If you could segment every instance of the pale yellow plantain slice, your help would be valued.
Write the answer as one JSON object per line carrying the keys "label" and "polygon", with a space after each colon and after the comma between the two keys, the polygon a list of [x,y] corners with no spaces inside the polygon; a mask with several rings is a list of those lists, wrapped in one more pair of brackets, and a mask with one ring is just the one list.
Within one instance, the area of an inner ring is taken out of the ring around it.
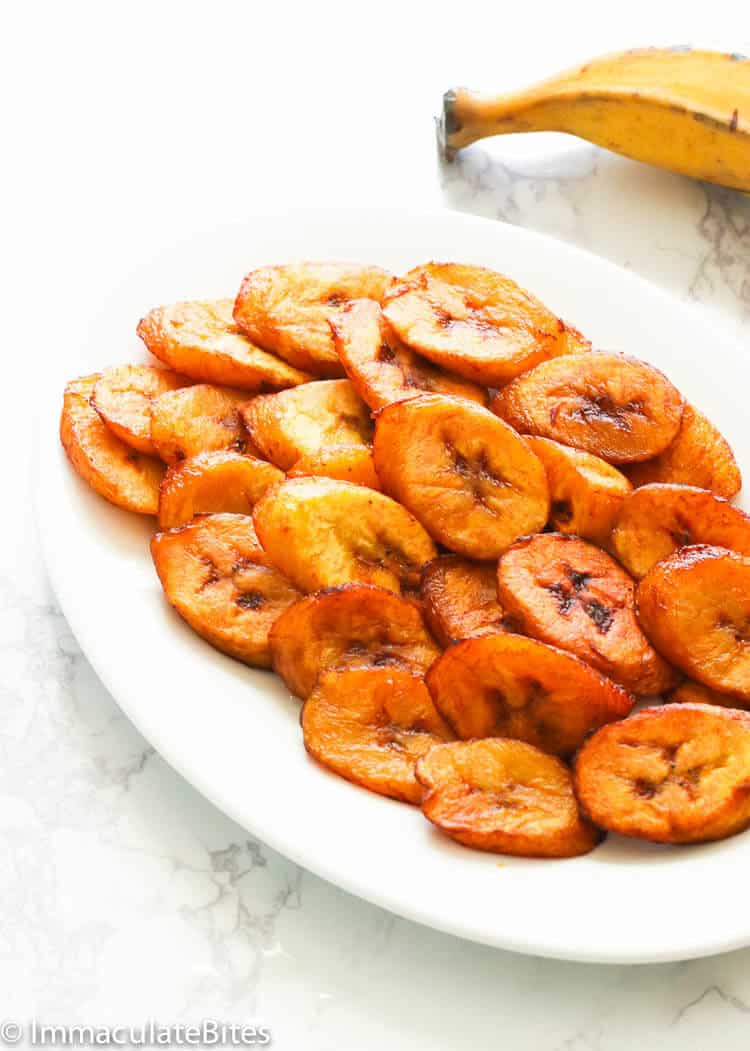
{"label": "pale yellow plantain slice", "polygon": [[750,557],[750,516],[709,491],[688,486],[669,484],[650,484],[636,489],[623,504],[611,538],[612,551],[633,577],[641,578],[659,561],[681,547],[696,544],[707,544],[727,548]]}
{"label": "pale yellow plantain slice", "polygon": [[255,504],[270,486],[282,480],[283,473],[267,462],[229,450],[220,450],[198,454],[168,469],[159,491],[159,525],[164,530],[188,523],[198,514],[225,512],[250,515]]}
{"label": "pale yellow plantain slice", "polygon": [[416,764],[416,776],[427,791],[421,805],[424,815],[444,833],[466,846],[496,853],[540,858],[571,857],[591,852],[601,838],[601,834],[581,816],[573,791],[570,773],[562,762],[521,741],[492,738],[478,741],[435,744]]}
{"label": "pale yellow plantain slice", "polygon": [[60,423],[60,439],[71,464],[82,479],[103,498],[123,509],[144,514],[157,514],[159,486],[164,472],[163,465],[156,459],[138,452],[125,443],[110,430],[93,407],[91,400],[101,374],[94,374],[71,381],[66,387]]}
{"label": "pale yellow plantain slice", "polygon": [[434,544],[421,525],[402,506],[383,494],[356,484],[320,477],[300,477],[286,480],[267,492],[255,507],[254,520],[261,543],[275,564],[300,590],[310,593],[326,587],[356,582],[369,583],[394,591],[415,591],[418,587],[422,566],[437,555]]}
{"label": "pale yellow plantain slice", "polygon": [[549,526],[557,532],[574,534],[602,546],[606,545],[615,520],[624,500],[632,490],[631,484],[623,473],[597,456],[542,437],[528,436],[526,441],[545,467],[550,494],[550,509]]}
{"label": "pale yellow plantain slice", "polygon": [[420,594],[427,623],[438,642],[446,647],[462,639],[512,630],[497,597],[497,575],[495,563],[474,562],[454,555],[442,556],[427,564],[422,571]]}
{"label": "pale yellow plantain slice", "polygon": [[343,370],[336,354],[329,322],[335,319],[340,308],[351,299],[367,298],[380,301],[393,281],[392,276],[378,267],[336,262],[307,262],[280,266],[268,266],[249,272],[244,279],[234,306],[234,318],[239,327],[261,346],[275,353],[294,366],[318,376],[335,377],[343,375]]}
{"label": "pale yellow plantain slice", "polygon": [[512,634],[496,634],[464,640],[448,648],[429,670],[426,681],[438,709],[461,739],[507,737],[525,741],[547,752],[564,756],[572,754],[588,733],[607,722],[627,716],[633,705],[633,697],[623,689],[573,655],[535,640]]}
{"label": "pale yellow plantain slice", "polygon": [[738,697],[745,705],[750,699],[750,559],[719,547],[694,546],[683,548],[654,566],[638,585],[637,608],[639,621],[655,647],[684,673],[715,690]]}
{"label": "pale yellow plantain slice", "polygon": [[729,500],[738,493],[742,484],[741,474],[730,445],[713,424],[692,406],[686,403],[684,409],[679,431],[670,445],[658,456],[643,463],[631,464],[624,469],[635,487],[651,483],[670,483],[690,485],[711,490]]}
{"label": "pale yellow plantain slice", "polygon": [[575,355],[545,362],[509,384],[494,397],[490,408],[521,433],[546,437],[591,453],[611,463],[618,464],[647,460],[661,452],[673,441],[679,429],[683,408],[682,397],[662,373],[641,361],[622,355],[597,352],[585,355]]}
{"label": "pale yellow plantain slice", "polygon": [[570,329],[538,300],[506,276],[485,268],[449,263],[430,263],[409,272],[402,283],[394,287],[386,299],[384,309],[385,318],[401,340],[420,354],[452,372],[485,386],[501,386],[541,362],[558,355],[589,349],[590,345],[574,330]]}
{"label": "pale yellow plantain slice", "polygon": [[348,380],[330,380],[307,384],[275,394],[258,397],[249,402],[243,411],[243,419],[255,447],[265,457],[284,471],[290,470],[301,457],[317,453],[329,445],[367,445],[371,441],[373,429],[368,409]]}
{"label": "pale yellow plantain slice", "polygon": [[274,625],[270,639],[274,668],[292,692],[303,698],[311,693],[320,672],[349,666],[410,668],[421,675],[441,653],[426,629],[419,610],[413,602],[384,589],[364,584],[350,584],[317,592],[295,603]]}
{"label": "pale yellow plantain slice", "polygon": [[205,515],[186,526],[154,535],[151,544],[152,557],[163,588],[170,603],[193,630],[222,652],[251,665],[269,668],[271,663],[268,645],[268,634],[275,620],[301,596],[270,563],[258,542],[249,516],[232,514]]}
{"label": "pale yellow plantain slice", "polygon": [[657,694],[677,684],[674,672],[651,644],[635,617],[635,583],[611,556],[585,541],[566,535],[549,533],[527,538],[518,542],[501,558],[498,570],[498,593],[501,604],[519,623],[522,631],[549,644],[569,651],[636,694]]}
{"label": "pale yellow plantain slice", "polygon": [[399,669],[357,668],[322,673],[314,691],[303,707],[302,725],[306,750],[320,763],[342,777],[374,792],[417,805],[422,798],[422,789],[414,774],[415,761],[435,744],[451,737],[450,730],[436,711],[422,679],[415,673]]}
{"label": "pale yellow plantain slice", "polygon": [[674,704],[643,710],[630,719],[603,727],[588,740],[577,756],[574,776],[575,790],[583,809],[595,823],[612,832],[662,843],[693,843],[722,839],[740,832],[750,824],[750,716],[746,712],[700,704]]}
{"label": "pale yellow plantain slice", "polygon": [[93,406],[112,432],[129,446],[148,455],[157,456],[157,451],[151,438],[151,407],[153,399],[160,394],[191,385],[190,379],[170,370],[138,365],[123,365],[104,370],[94,388],[92,399]]}
{"label": "pale yellow plantain slice", "polygon": [[387,406],[378,414],[374,447],[375,467],[385,490],[412,512],[434,538],[456,553],[482,560],[497,558],[516,538],[544,527],[550,506],[544,467],[519,435],[483,407],[464,399],[439,395],[423,395]]}
{"label": "pale yellow plantain slice", "polygon": [[379,409],[390,403],[425,392],[439,393],[459,396],[487,405],[488,396],[485,388],[444,371],[415,353],[402,343],[385,321],[379,304],[371,300],[355,300],[343,307],[338,317],[332,324],[335,348],[349,378],[364,401],[373,409]]}
{"label": "pale yellow plantain slice", "polygon": [[151,407],[151,437],[160,457],[168,464],[174,464],[199,453],[224,449],[244,452],[247,446],[247,435],[238,410],[249,400],[246,392],[204,384],[197,385],[165,393],[152,400]]}
{"label": "pale yellow plantain slice", "polygon": [[309,375],[291,366],[285,361],[253,344],[238,328],[233,318],[233,301],[229,299],[181,302],[152,310],[138,324],[137,332],[153,355],[173,368],[198,381],[233,387],[252,392],[279,390],[309,381]]}
{"label": "pale yellow plantain slice", "polygon": [[372,451],[370,447],[362,445],[339,445],[327,445],[316,452],[303,455],[287,473],[288,477],[321,476],[350,482],[378,490],[382,487],[375,469]]}

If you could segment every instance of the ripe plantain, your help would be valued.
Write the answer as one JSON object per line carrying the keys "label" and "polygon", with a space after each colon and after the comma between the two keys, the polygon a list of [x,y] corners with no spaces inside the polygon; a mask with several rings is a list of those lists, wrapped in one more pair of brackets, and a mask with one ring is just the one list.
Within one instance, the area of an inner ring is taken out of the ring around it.
{"label": "ripe plantain", "polygon": [[300,600],[277,621],[271,632],[270,645],[274,668],[292,692],[303,698],[311,693],[320,672],[347,666],[410,668],[422,674],[441,653],[425,627],[420,612],[415,603],[382,588],[364,584],[351,584],[323,590]]}
{"label": "ripe plantain", "polygon": [[389,405],[378,413],[374,446],[375,467],[385,490],[412,512],[433,538],[455,552],[476,559],[495,559],[518,537],[542,528],[547,520],[549,502],[546,476],[542,464],[519,435],[483,407],[464,399],[432,393]]}
{"label": "ripe plantain", "polygon": [[575,790],[584,812],[598,825],[610,831],[662,843],[692,843],[722,839],[742,831],[750,822],[750,714],[741,711],[699,704],[673,704],[641,711],[630,719],[608,725],[595,733],[584,745],[576,758],[574,778]]}
{"label": "ripe plantain", "polygon": [[695,546],[683,548],[654,566],[638,585],[637,602],[638,618],[645,632],[660,652],[686,674],[714,690],[737,697],[746,705],[750,697],[750,559],[719,547]]}
{"label": "ripe plantain", "polygon": [[686,402],[677,436],[661,454],[646,462],[627,465],[624,470],[634,486],[641,486],[650,483],[671,483],[689,485],[710,490],[729,500],[738,493],[742,483],[741,474],[730,445],[713,424],[692,406]]}
{"label": "ripe plantain", "polygon": [[164,530],[188,523],[198,514],[222,512],[250,515],[255,504],[269,487],[284,478],[283,473],[269,463],[233,451],[219,450],[193,456],[168,469],[159,491],[159,525]]}
{"label": "ripe plantain", "polygon": [[418,804],[423,794],[414,772],[415,761],[435,744],[451,738],[450,730],[437,712],[421,677],[415,673],[398,669],[355,668],[323,673],[301,712],[305,748],[316,760],[339,775],[374,792],[406,802]]}
{"label": "ripe plantain", "polygon": [[434,636],[446,648],[459,640],[482,635],[501,633],[510,629],[502,607],[497,599],[497,576],[495,564],[475,562],[453,555],[444,555],[427,564],[422,571],[420,594],[426,620]]}
{"label": "ripe plantain", "polygon": [[226,449],[244,452],[247,446],[247,436],[238,409],[249,399],[246,392],[204,384],[197,384],[190,387],[168,392],[158,396],[151,401],[151,437],[160,457],[169,465],[203,452]]}
{"label": "ripe plantain", "polygon": [[514,545],[500,560],[498,571],[498,592],[501,604],[519,623],[524,632],[549,644],[567,650],[636,694],[659,693],[675,684],[675,673],[649,642],[635,617],[635,583],[613,558],[593,545],[574,537],[549,533],[526,538]]}
{"label": "ripe plantain", "polygon": [[386,323],[379,305],[371,300],[356,300],[347,304],[331,324],[336,350],[349,378],[364,401],[375,411],[393,402],[421,393],[430,392],[456,395],[486,405],[488,398],[486,389],[460,377],[448,373],[416,354],[402,343]]}
{"label": "ripe plantain", "polygon": [[309,262],[279,266],[270,266],[252,271],[244,278],[234,306],[234,318],[239,328],[262,347],[277,354],[292,365],[318,376],[338,377],[343,375],[343,369],[336,354],[329,322],[336,319],[339,308],[351,299],[366,298],[380,301],[393,280],[390,274],[378,267],[334,262]]}
{"label": "ripe plantain", "polygon": [[249,515],[218,514],[204,516],[185,526],[156,534],[151,541],[152,557],[163,588],[170,603],[193,630],[222,652],[251,665],[269,668],[271,663],[268,645],[268,633],[275,620],[301,596],[271,564],[258,542]]}
{"label": "ripe plantain", "polygon": [[547,752],[564,756],[572,754],[590,731],[607,722],[627,716],[633,705],[633,698],[623,689],[576,657],[535,640],[512,634],[496,634],[464,640],[449,647],[427,672],[426,681],[438,709],[460,738],[508,737],[525,741]]}
{"label": "ripe plantain", "polygon": [[421,525],[402,506],[383,494],[356,484],[320,477],[300,477],[286,480],[268,491],[254,508],[254,521],[261,543],[275,564],[301,590],[308,593],[327,587],[356,582],[369,583],[394,591],[413,591],[418,587],[422,566],[437,555],[435,546]]}
{"label": "ripe plantain", "polygon": [[615,520],[623,502],[632,489],[631,484],[622,472],[598,457],[578,449],[563,445],[548,438],[528,436],[526,442],[545,466],[550,494],[550,515],[548,524],[555,531],[577,535],[601,546],[606,545]]}
{"label": "ripe plantain", "polygon": [[159,456],[151,437],[151,407],[153,399],[162,393],[190,385],[191,380],[170,370],[138,365],[123,365],[104,370],[93,391],[92,404],[109,429],[128,445],[146,455]]}
{"label": "ripe plantain", "polygon": [[337,444],[327,446],[316,452],[303,455],[287,473],[287,477],[321,476],[359,484],[379,491],[382,487],[376,472],[371,448],[363,445],[353,445]]}
{"label": "ripe plantain", "polygon": [[750,699],[744,700],[725,694],[690,679],[686,679],[664,697],[665,703],[682,703],[715,705],[739,709],[750,707]]}
{"label": "ripe plantain", "polygon": [[583,450],[616,464],[647,460],[667,447],[677,434],[683,410],[682,397],[662,373],[641,361],[621,355],[596,352],[584,356],[576,355],[545,362],[509,384],[493,398],[490,408],[522,434],[540,435]]}
{"label": "ripe plantain", "polygon": [[611,542],[613,553],[633,576],[641,578],[659,561],[684,545],[707,544],[727,548],[750,557],[750,516],[709,491],[688,486],[669,484],[650,484],[636,489],[624,503],[612,534]]}
{"label": "ripe plantain", "polygon": [[258,397],[249,402],[242,413],[244,422],[253,443],[263,456],[283,470],[289,470],[302,456],[319,452],[325,446],[335,444],[369,444],[372,434],[372,425],[367,407],[348,380],[330,380],[307,384],[274,394]]}
{"label": "ripe plantain", "polygon": [[152,515],[157,513],[159,487],[165,469],[158,460],[138,452],[125,443],[110,430],[93,407],[91,400],[101,374],[94,374],[71,381],[65,388],[60,424],[60,439],[71,464],[80,477],[104,499],[126,510]]}
{"label": "ripe plantain", "polygon": [[521,741],[492,738],[478,741],[436,744],[416,763],[416,777],[426,790],[421,809],[428,819],[450,837],[467,846],[497,853],[530,857],[570,857],[588,853],[600,841],[601,835],[580,813],[573,791],[570,772],[562,762]]}
{"label": "ripe plantain", "polygon": [[678,47],[637,49],[597,58],[521,92],[497,97],[484,96],[461,89],[446,93],[440,133],[447,155],[486,136],[518,132],[557,131],[577,135],[608,149],[689,176],[750,192],[750,61],[743,56]]}
{"label": "ripe plantain", "polygon": [[448,370],[484,386],[500,386],[550,357],[589,349],[590,345],[575,330],[568,327],[532,295],[506,276],[481,267],[452,264],[430,263],[412,270],[385,298],[384,317],[400,339],[415,351]]}

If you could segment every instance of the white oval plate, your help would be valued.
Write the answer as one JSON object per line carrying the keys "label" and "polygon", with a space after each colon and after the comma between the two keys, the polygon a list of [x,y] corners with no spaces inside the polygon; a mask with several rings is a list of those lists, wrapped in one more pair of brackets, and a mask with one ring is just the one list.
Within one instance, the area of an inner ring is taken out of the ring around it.
{"label": "white oval plate", "polygon": [[44,408],[36,460],[35,494],[42,539],[51,580],[69,624],[96,671],[130,718],[168,761],[213,802],[273,848],[338,886],[408,918],[466,938],[517,951],[582,961],[647,962],[695,957],[750,944],[750,914],[744,905],[750,860],[750,833],[716,844],[690,848],[662,848],[612,837],[587,857],[562,861],[523,860],[483,854],[459,847],[437,834],[416,809],[373,795],[327,773],[306,757],[298,724],[299,706],[270,673],[254,671],[215,652],[184,625],[164,601],[147,552],[151,522],[120,511],[100,500],[74,475],[60,449],[56,431],[63,380],[117,362],[144,359],[133,328],[150,306],[183,298],[233,295],[245,270],[264,263],[313,258],[339,258],[375,262],[398,272],[429,258],[489,265],[511,275],[604,348],[627,352],[659,366],[722,427],[743,464],[750,465],[744,393],[750,388],[750,373],[741,353],[706,315],[683,306],[627,272],[572,247],[518,228],[455,213],[407,214],[369,211],[268,215],[171,244],[123,278],[86,332],[59,332],[59,366]]}

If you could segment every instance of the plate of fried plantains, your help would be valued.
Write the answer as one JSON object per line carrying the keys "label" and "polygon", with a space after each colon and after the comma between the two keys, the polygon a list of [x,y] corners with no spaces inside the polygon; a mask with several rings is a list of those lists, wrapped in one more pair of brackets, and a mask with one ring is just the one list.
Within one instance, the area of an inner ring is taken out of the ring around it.
{"label": "plate of fried plantains", "polygon": [[651,962],[711,954],[750,943],[744,892],[750,857],[750,523],[741,492],[750,446],[742,394],[750,380],[746,359],[721,323],[597,257],[528,231],[454,212],[332,211],[268,214],[150,248],[133,274],[113,275],[111,296],[65,334],[48,376],[35,464],[35,502],[50,579],[75,636],[109,691],[158,751],[206,796],[271,847],[340,887],[416,922],[505,949],[582,961]]}

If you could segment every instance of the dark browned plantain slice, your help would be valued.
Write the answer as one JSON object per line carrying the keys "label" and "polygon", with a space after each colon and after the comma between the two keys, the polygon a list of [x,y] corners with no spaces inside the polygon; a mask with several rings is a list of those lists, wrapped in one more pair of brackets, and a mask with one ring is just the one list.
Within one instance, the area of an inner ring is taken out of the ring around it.
{"label": "dark browned plantain slice", "polygon": [[246,403],[248,396],[246,392],[203,384],[197,384],[190,387],[164,393],[151,401],[151,437],[160,457],[170,465],[200,453],[223,449],[245,452],[247,437],[239,412],[240,407]]}
{"label": "dark browned plantain slice", "polygon": [[371,448],[363,445],[329,445],[317,452],[302,456],[288,473],[288,477],[321,476],[350,482],[378,490],[382,488],[376,472]]}
{"label": "dark browned plantain slice", "polygon": [[255,504],[270,486],[282,480],[284,474],[269,463],[232,451],[221,450],[196,455],[168,469],[159,491],[159,525],[164,530],[188,523],[198,514],[224,512],[250,515]]}
{"label": "dark browned plantain slice", "polygon": [[93,406],[112,432],[133,448],[149,456],[159,456],[151,438],[151,406],[153,399],[160,394],[190,385],[191,381],[186,377],[169,370],[140,365],[123,365],[104,370],[94,388],[92,399]]}
{"label": "dark browned plantain slice", "polygon": [[425,618],[436,639],[446,647],[459,640],[480,635],[501,633],[511,629],[497,598],[497,573],[495,564],[475,562],[453,555],[442,556],[427,564],[422,571],[421,594]]}

